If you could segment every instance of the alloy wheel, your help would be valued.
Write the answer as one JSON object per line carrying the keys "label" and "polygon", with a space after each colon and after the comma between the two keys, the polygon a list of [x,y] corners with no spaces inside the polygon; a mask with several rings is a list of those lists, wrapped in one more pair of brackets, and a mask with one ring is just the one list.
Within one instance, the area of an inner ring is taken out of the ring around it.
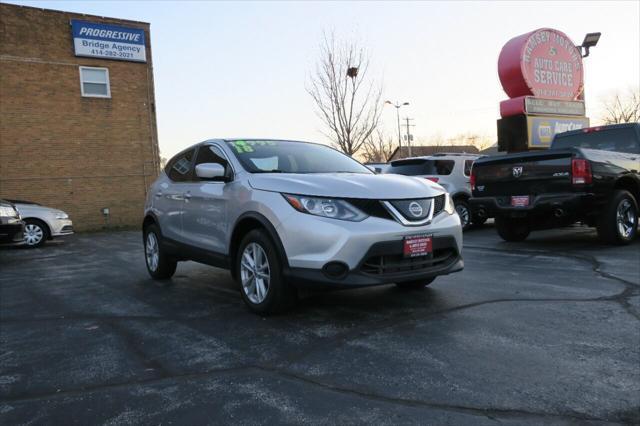
{"label": "alloy wheel", "polygon": [[25,226],[24,238],[28,246],[35,246],[39,244],[43,240],[44,236],[44,232],[42,228],[36,224],[30,223]]}
{"label": "alloy wheel", "polygon": [[145,247],[145,252],[147,264],[151,271],[156,271],[158,267],[159,261],[159,246],[158,241],[156,236],[154,232],[150,232],[147,236]]}
{"label": "alloy wheel", "polygon": [[627,240],[632,234],[636,225],[636,214],[634,210],[630,201],[624,198],[619,204],[617,210],[617,227],[619,235]]}
{"label": "alloy wheel", "polygon": [[269,291],[271,278],[269,261],[263,249],[259,244],[252,242],[247,245],[243,251],[240,265],[241,279],[243,290],[248,299],[254,304],[258,304],[264,301]]}
{"label": "alloy wheel", "polygon": [[469,224],[470,220],[470,213],[468,209],[465,205],[460,204],[455,206],[455,209],[457,213],[461,220],[461,224],[463,228],[467,226]]}

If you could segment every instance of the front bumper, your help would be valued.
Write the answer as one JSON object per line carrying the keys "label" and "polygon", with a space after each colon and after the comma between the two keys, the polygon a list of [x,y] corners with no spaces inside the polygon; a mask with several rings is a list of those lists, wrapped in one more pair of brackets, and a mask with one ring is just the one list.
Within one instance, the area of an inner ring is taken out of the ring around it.
{"label": "front bumper", "polygon": [[73,226],[73,222],[68,219],[57,219],[51,223],[51,236],[56,237],[70,235],[74,233]]}
{"label": "front bumper", "polygon": [[[289,265],[284,271],[286,276],[297,285],[326,285],[344,287],[365,286],[425,279],[458,271],[463,268],[462,254],[462,234],[459,217],[455,214],[450,215],[443,212],[434,217],[431,223],[423,226],[405,226],[393,220],[371,217],[361,222],[350,222],[318,217],[296,212],[286,218],[276,230],[282,242]],[[428,233],[433,236],[433,259],[415,258],[413,266],[402,260],[403,237]],[[323,268],[331,262],[342,264],[347,272],[338,278],[326,273]],[[397,264],[395,269],[384,268],[376,270],[375,258],[382,258],[383,263]]]}
{"label": "front bumper", "polygon": [[515,207],[511,206],[511,196],[484,197],[470,198],[470,204],[475,212],[482,214],[486,217],[500,216],[507,217],[551,217],[555,215],[559,217],[576,217],[592,211],[597,208],[598,203],[593,194],[579,192],[581,193],[563,193],[543,194],[530,197],[530,205],[526,207]]}
{"label": "front bumper", "polygon": [[406,259],[402,257],[403,241],[390,241],[377,243],[372,246],[363,257],[358,267],[338,277],[330,275],[323,268],[322,270],[305,268],[287,268],[284,272],[286,278],[294,284],[300,287],[314,287],[325,286],[337,288],[348,288],[379,285],[429,279],[438,276],[460,271],[464,268],[464,263],[461,255],[456,248],[453,237],[433,238],[433,254],[429,256]]}
{"label": "front bumper", "polygon": [[18,221],[12,223],[0,224],[0,245],[8,245],[15,246],[24,244],[24,221]]}

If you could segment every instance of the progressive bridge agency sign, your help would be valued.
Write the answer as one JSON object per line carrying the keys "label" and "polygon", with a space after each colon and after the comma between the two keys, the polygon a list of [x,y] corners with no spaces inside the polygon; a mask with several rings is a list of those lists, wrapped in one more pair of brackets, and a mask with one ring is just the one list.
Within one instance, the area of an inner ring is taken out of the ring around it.
{"label": "progressive bridge agency sign", "polygon": [[75,53],[76,56],[93,57],[107,59],[140,62],[146,62],[145,34],[143,29],[119,26],[76,20],[72,20],[71,22]]}

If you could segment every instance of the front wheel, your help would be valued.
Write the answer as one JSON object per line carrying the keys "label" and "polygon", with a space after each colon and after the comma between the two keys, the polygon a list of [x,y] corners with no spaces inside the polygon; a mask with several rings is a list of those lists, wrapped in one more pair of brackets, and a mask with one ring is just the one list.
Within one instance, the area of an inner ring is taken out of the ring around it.
{"label": "front wheel", "polygon": [[49,232],[47,227],[42,221],[35,219],[25,219],[24,240],[27,247],[32,248],[40,247],[44,245],[49,237]]}
{"label": "front wheel", "polygon": [[525,220],[505,217],[495,217],[495,225],[498,235],[504,240],[510,242],[517,242],[524,241],[530,233],[530,228]]}
{"label": "front wheel", "polygon": [[603,241],[610,244],[623,245],[629,244],[635,237],[637,233],[638,221],[638,205],[632,194],[625,190],[616,190],[607,206],[604,209],[597,227],[598,234]]}
{"label": "front wheel", "polygon": [[172,277],[176,270],[177,262],[164,251],[161,245],[161,234],[158,227],[155,224],[147,226],[144,230],[144,243],[145,259],[148,272],[153,279],[167,279]]}
{"label": "front wheel", "polygon": [[468,202],[464,199],[460,199],[454,201],[455,210],[460,218],[461,224],[463,231],[469,229],[472,223],[472,219],[471,210]]}
{"label": "front wheel", "polygon": [[435,280],[435,276],[431,278],[425,279],[420,280],[410,281],[400,283],[396,283],[397,287],[404,290],[416,290],[421,289],[431,284]]}
{"label": "front wheel", "polygon": [[241,288],[242,299],[251,311],[261,314],[269,314],[282,312],[292,307],[296,300],[296,290],[284,278],[282,271],[282,264],[275,245],[264,231],[256,229],[249,232],[243,239],[237,251],[235,265],[236,276]]}

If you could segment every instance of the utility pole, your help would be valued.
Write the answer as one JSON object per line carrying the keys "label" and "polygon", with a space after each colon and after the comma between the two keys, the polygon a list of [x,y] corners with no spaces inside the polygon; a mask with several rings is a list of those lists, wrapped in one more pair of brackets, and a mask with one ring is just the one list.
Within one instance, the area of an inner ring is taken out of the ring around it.
{"label": "utility pole", "polygon": [[[384,102],[384,104],[388,104],[395,107],[396,108],[397,116],[398,139],[398,148],[401,156],[402,151],[401,150],[402,144],[401,129],[400,122],[399,111],[402,106],[407,106],[410,104],[407,102],[402,103],[396,102],[395,104],[388,100]],[[409,146],[409,156],[410,154],[410,144]]]}
{"label": "utility pole", "polygon": [[415,127],[415,125],[409,122],[414,120],[405,116],[404,120],[406,121],[405,128],[406,126],[406,136],[408,151],[408,156],[410,157],[412,156],[411,143],[412,136],[410,130],[411,127]]}

